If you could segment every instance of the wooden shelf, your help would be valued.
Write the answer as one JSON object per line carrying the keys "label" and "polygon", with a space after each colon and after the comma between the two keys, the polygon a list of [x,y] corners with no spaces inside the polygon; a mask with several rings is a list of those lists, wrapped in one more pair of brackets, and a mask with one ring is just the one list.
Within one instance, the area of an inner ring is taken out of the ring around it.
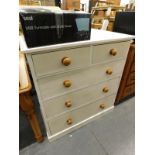
{"label": "wooden shelf", "polygon": [[[92,28],[96,28],[98,29],[103,28],[103,29],[112,31],[113,27],[113,24],[115,20],[115,17],[116,11],[122,11],[126,8],[124,6],[114,5],[100,4],[99,2],[101,1],[98,1],[95,6],[96,7],[92,7],[91,14],[92,12]],[[105,19],[105,23],[104,21]]]}
{"label": "wooden shelf", "polygon": [[123,6],[116,6],[110,5],[108,6],[104,6],[92,7],[92,10],[104,11],[108,11],[107,10],[110,6],[112,9],[112,11],[122,10],[126,8]]}

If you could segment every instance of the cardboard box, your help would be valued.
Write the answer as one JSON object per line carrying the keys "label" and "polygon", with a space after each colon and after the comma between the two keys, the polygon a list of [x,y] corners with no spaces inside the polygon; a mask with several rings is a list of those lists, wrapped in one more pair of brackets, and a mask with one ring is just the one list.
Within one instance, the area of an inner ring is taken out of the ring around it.
{"label": "cardboard box", "polygon": [[90,16],[92,16],[88,13],[76,11],[63,11],[58,9],[58,10],[51,7],[34,7],[30,8],[20,8],[20,12],[19,14],[22,27],[25,39],[28,47],[33,47],[47,45],[60,43],[71,42],[75,41],[88,40],[90,39],[91,27],[91,21]]}

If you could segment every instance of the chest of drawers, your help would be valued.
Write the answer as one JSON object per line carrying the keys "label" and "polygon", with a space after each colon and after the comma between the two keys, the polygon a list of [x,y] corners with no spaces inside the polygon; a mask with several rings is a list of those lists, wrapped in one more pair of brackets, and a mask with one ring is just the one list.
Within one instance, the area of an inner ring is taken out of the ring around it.
{"label": "chest of drawers", "polygon": [[39,100],[40,106],[46,129],[49,141],[56,139],[78,128],[99,117],[104,115],[106,111],[113,109],[116,96],[128,52],[131,41],[134,37],[129,35],[110,32],[97,30],[92,30],[91,38],[90,40],[65,44],[60,44],[28,49],[23,38],[20,38],[20,45],[21,51],[25,52],[28,61]]}

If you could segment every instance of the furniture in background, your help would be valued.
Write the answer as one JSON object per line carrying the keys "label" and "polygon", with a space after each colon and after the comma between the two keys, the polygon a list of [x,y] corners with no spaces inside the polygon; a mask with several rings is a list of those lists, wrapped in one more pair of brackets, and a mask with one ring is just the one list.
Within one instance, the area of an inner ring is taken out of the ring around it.
{"label": "furniture in background", "polygon": [[61,6],[62,9],[65,10],[80,10],[80,0],[63,0]]}
{"label": "furniture in background", "polygon": [[[113,2],[108,2],[99,0],[98,2],[97,0],[95,7],[92,7],[91,14],[92,12],[92,28],[101,29],[112,31],[113,24],[115,17],[116,12],[119,11],[123,11],[125,7],[123,6],[113,4]],[[106,24],[106,26],[103,25]]]}
{"label": "furniture in background", "polygon": [[[122,101],[127,98],[134,95],[135,93],[135,42],[131,44],[130,47],[126,63],[125,67],[121,81],[117,96],[115,103],[115,105],[119,104]],[[113,29],[114,32],[126,33],[127,34],[135,35],[135,12],[117,12],[116,14],[115,21]]]}
{"label": "furniture in background", "polygon": [[120,103],[124,100],[135,94],[135,45],[134,43],[130,45],[130,47],[128,55],[125,66],[121,81],[119,89],[117,95],[115,102],[115,106],[116,105]]}
{"label": "furniture in background", "polygon": [[135,3],[128,3],[130,4],[126,4],[125,9],[125,11],[135,11]]}
{"label": "furniture in background", "polygon": [[41,6],[41,1],[39,0],[19,0],[19,5],[23,5],[34,6]]}
{"label": "furniture in background", "polygon": [[33,48],[27,48],[24,38],[22,36],[20,40],[21,50],[26,53],[26,55],[37,93],[46,129],[49,141],[56,139],[74,130],[103,115],[108,111],[113,109],[116,96],[122,74],[131,40],[135,37],[129,35],[91,29],[91,40],[83,41],[51,45]]}
{"label": "furniture in background", "polygon": [[60,8],[60,0],[19,0],[19,5],[23,5],[34,6],[59,6]]}
{"label": "furniture in background", "polygon": [[117,32],[133,35],[135,35],[135,12],[117,12],[115,18],[115,20],[113,28],[113,32]]}
{"label": "furniture in background", "polygon": [[44,138],[41,132],[37,118],[34,110],[32,100],[29,94],[32,87],[28,72],[26,64],[25,57],[24,53],[20,52],[19,55],[19,104],[21,109],[25,114],[27,118],[28,119],[34,133],[35,137],[38,142],[42,142],[44,139]]}
{"label": "furniture in background", "polygon": [[[92,7],[94,7],[97,1],[100,1],[98,0],[89,0],[89,12],[91,12]],[[108,2],[114,4],[114,5],[118,5],[119,7],[121,0],[109,0],[111,1],[106,0],[106,1],[106,4]],[[105,1],[105,0],[102,0],[104,1]]]}
{"label": "furniture in background", "polygon": [[98,0],[89,0],[89,13],[91,13],[92,6],[93,7],[94,7],[97,1]]}

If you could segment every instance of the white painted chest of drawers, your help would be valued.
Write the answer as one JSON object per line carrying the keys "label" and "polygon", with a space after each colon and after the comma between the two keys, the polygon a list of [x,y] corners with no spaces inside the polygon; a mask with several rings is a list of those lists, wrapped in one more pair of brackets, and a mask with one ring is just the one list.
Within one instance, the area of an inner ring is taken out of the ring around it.
{"label": "white painted chest of drawers", "polygon": [[49,140],[51,141],[78,128],[100,116],[103,116],[107,110],[108,111],[114,107],[114,103],[117,92],[125,63],[131,40],[135,37],[128,35],[92,29],[91,39],[87,41],[69,43],[53,45],[28,49],[22,36],[20,39],[20,45],[21,51],[25,52],[26,54],[39,100],[41,110]]}

